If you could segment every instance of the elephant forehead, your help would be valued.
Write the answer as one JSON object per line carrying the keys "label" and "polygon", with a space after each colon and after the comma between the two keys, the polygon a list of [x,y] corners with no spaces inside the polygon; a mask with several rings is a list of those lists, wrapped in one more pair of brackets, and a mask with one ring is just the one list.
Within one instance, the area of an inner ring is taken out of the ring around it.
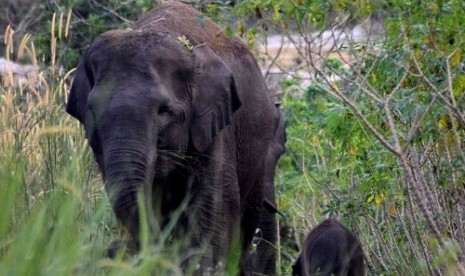
{"label": "elephant forehead", "polygon": [[100,38],[95,41],[90,50],[92,63],[97,64],[107,64],[113,69],[117,70],[121,69],[126,71],[131,70],[138,70],[148,72],[155,70],[159,75],[174,74],[184,74],[191,70],[191,56],[188,50],[178,41],[167,34],[154,32],[135,30],[114,30],[103,34]]}
{"label": "elephant forehead", "polygon": [[170,36],[169,34],[160,32],[155,32],[144,30],[134,30],[129,28],[124,30],[111,30],[104,33],[100,36],[105,42],[109,46],[113,48],[121,48],[136,47],[140,49],[153,46],[149,44],[163,44]]}

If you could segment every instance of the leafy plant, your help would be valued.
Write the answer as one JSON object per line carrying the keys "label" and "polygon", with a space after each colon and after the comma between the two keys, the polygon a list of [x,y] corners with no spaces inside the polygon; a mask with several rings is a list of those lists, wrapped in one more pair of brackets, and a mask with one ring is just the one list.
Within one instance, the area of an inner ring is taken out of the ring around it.
{"label": "leafy plant", "polygon": [[[336,216],[359,234],[366,249],[370,272],[377,275],[389,271],[398,275],[425,273],[463,273],[460,261],[465,245],[461,232],[464,218],[455,215],[463,209],[463,203],[450,204],[451,193],[463,193],[464,100],[461,74],[463,37],[459,30],[463,29],[463,18],[456,13],[464,6],[460,1],[424,1],[420,3],[383,1],[269,1],[253,0],[241,2],[235,11],[257,19],[252,28],[262,28],[260,41],[268,41],[267,37],[280,33],[289,44],[282,44],[275,55],[268,55],[270,71],[281,56],[294,49],[299,63],[290,68],[277,67],[289,79],[284,89],[283,107],[286,113],[288,138],[287,146],[288,154],[281,162],[277,182],[281,209],[298,217],[283,222],[285,229],[292,228],[295,234],[290,236],[299,245],[312,226],[327,216]],[[363,33],[363,40],[354,36],[354,32]],[[438,242],[435,251],[431,246],[431,241]],[[425,259],[422,266],[417,265],[417,259]],[[283,244],[293,244],[291,240],[282,240]],[[450,244],[454,244],[456,249],[451,249]],[[451,258],[442,258],[443,253]],[[242,29],[239,34],[248,32]]]}

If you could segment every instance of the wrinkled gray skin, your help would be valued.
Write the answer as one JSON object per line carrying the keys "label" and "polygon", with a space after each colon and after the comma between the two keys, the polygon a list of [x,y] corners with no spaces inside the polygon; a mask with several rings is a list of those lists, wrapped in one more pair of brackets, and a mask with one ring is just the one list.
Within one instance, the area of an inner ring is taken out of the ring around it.
{"label": "wrinkled gray skin", "polygon": [[[87,138],[103,176],[105,188],[114,211],[123,231],[122,243],[135,252],[140,248],[138,197],[147,215],[150,237],[154,238],[170,221],[178,207],[187,204],[173,232],[175,242],[183,242],[187,268],[190,257],[201,249],[200,271],[216,267],[220,273],[235,242],[239,242],[242,250],[241,267],[242,275],[251,273],[249,250],[263,206],[263,190],[272,188],[275,161],[270,164],[267,160],[275,132],[276,109],[253,55],[237,38],[227,39],[221,28],[191,7],[180,3],[170,3],[148,13],[135,23],[131,29],[110,31],[99,36],[86,52],[77,69],[67,104],[67,112],[78,119],[84,126]],[[108,252],[113,255],[118,245]]]}
{"label": "wrinkled gray skin", "polygon": [[285,131],[285,123],[283,115],[280,110],[278,104],[276,104],[275,115],[274,114],[275,124],[274,136],[267,153],[265,173],[264,190],[264,207],[261,214],[258,228],[259,230],[256,236],[257,252],[254,260],[255,270],[260,271],[266,275],[275,275],[276,273],[275,267],[277,250],[275,246],[277,241],[277,225],[276,214],[278,211],[276,205],[275,189],[274,185],[275,169],[280,157],[285,151],[286,134]]}
{"label": "wrinkled gray skin", "polygon": [[314,228],[307,237],[301,253],[293,267],[293,275],[306,276],[314,275],[325,276],[335,275],[338,276],[346,275],[353,276],[361,276],[365,275],[364,268],[364,254],[360,243],[354,234],[340,223],[333,219],[327,219]]}

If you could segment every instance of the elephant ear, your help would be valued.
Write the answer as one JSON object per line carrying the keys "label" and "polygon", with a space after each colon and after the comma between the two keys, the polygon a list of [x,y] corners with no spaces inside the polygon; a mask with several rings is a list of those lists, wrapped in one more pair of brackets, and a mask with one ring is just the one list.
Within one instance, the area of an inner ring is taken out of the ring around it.
{"label": "elephant ear", "polygon": [[77,68],[73,81],[68,99],[66,108],[66,112],[71,115],[77,119],[82,123],[84,123],[87,106],[87,101],[88,97],[93,85],[92,75],[86,63],[86,55],[81,60]]}
{"label": "elephant ear", "polygon": [[195,63],[195,73],[194,82],[192,86],[192,118],[190,132],[193,145],[198,152],[205,152],[210,146],[215,136],[232,121],[234,112],[238,110],[241,105],[241,101],[237,92],[235,82],[231,71],[225,63],[206,45],[195,47],[193,51]]}

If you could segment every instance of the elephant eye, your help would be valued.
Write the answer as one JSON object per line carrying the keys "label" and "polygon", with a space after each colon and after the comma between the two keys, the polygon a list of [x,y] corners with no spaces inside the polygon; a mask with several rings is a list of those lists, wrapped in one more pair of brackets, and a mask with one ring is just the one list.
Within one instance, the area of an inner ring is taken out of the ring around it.
{"label": "elephant eye", "polygon": [[172,106],[165,104],[161,104],[157,112],[158,116],[158,121],[162,127],[175,123],[180,124],[184,122],[186,117],[185,113],[182,109],[177,106]]}
{"label": "elephant eye", "polygon": [[164,105],[161,105],[158,111],[159,116],[160,115],[172,115],[173,113],[172,108],[171,110],[168,106]]}
{"label": "elephant eye", "polygon": [[157,112],[158,114],[158,122],[160,127],[163,128],[171,124],[174,120],[174,112],[169,106],[162,104],[159,108]]}

